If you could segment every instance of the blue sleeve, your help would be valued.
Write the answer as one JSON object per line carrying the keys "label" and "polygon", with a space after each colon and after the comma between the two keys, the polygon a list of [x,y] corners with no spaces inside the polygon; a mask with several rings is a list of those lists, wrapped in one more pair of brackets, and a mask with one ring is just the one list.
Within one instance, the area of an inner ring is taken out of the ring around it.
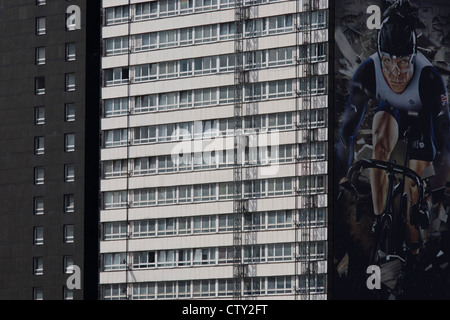
{"label": "blue sleeve", "polygon": [[342,119],[342,123],[337,137],[335,154],[336,158],[336,169],[343,177],[353,161],[353,144],[364,117],[368,100],[373,94],[375,86],[375,76],[374,63],[372,59],[368,59],[360,65],[353,75],[350,85],[349,95]]}

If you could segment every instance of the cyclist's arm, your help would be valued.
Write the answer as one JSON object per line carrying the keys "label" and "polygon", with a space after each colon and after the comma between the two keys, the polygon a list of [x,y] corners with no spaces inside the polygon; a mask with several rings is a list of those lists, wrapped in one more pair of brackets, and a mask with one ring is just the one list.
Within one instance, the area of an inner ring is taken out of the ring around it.
{"label": "cyclist's arm", "polygon": [[353,161],[353,146],[355,138],[365,114],[369,93],[374,91],[375,81],[373,59],[368,59],[358,67],[353,76],[350,85],[350,90],[348,99],[342,119],[342,124],[337,136],[336,147],[336,172],[342,176],[344,176]]}
{"label": "cyclist's arm", "polygon": [[420,89],[421,98],[425,103],[426,107],[430,108],[432,118],[432,122],[436,147],[438,153],[446,153],[450,152],[450,116],[448,100],[448,94],[443,79],[437,70],[433,67],[424,68],[421,78]]}

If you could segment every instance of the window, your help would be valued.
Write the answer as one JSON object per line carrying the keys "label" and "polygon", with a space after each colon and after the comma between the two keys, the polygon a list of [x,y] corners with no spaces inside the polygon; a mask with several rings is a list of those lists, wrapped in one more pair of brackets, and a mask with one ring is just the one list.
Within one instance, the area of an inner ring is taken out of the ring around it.
{"label": "window", "polygon": [[219,218],[219,230],[220,232],[233,231],[234,227],[234,219],[232,214],[227,214],[229,215],[220,215]]}
{"label": "window", "polygon": [[119,115],[123,115],[128,113],[129,104],[128,103],[128,98],[117,98],[115,99],[109,99],[104,101],[105,108],[104,113],[106,118],[107,117]]}
{"label": "window", "polygon": [[66,91],[75,91],[75,74],[73,73],[69,73],[65,75],[65,87]]}
{"label": "window", "polygon": [[36,19],[36,35],[44,35],[46,32],[46,18],[44,17],[39,17],[37,18]]}
{"label": "window", "polygon": [[159,125],[158,128],[158,141],[161,142],[171,141],[176,140],[176,125],[174,124],[166,124],[164,125]]}
{"label": "window", "polygon": [[138,158],[134,159],[134,163],[133,172],[134,175],[142,175],[147,174],[156,173],[156,157],[146,157],[142,158]]}
{"label": "window", "polygon": [[266,215],[265,212],[257,212],[253,213],[249,213],[244,215],[244,230],[256,230],[265,228]]}
{"label": "window", "polygon": [[44,272],[43,267],[43,258],[41,257],[34,257],[33,260],[33,274],[36,275],[43,275]]}
{"label": "window", "polygon": [[305,129],[324,127],[326,124],[326,109],[314,109],[316,110],[307,111],[309,110],[304,110],[300,111],[299,122],[299,128],[301,129]]}
{"label": "window", "polygon": [[179,64],[180,64],[180,76],[188,76],[193,74],[193,61],[192,59],[188,59],[186,60],[181,60]]}
{"label": "window", "polygon": [[127,204],[127,195],[126,191],[111,191],[109,192],[105,192],[103,196],[104,196],[104,208],[107,209],[122,208],[126,206]]}
{"label": "window", "polygon": [[63,270],[65,274],[69,274],[73,273],[73,264],[74,266],[73,256],[64,256],[63,259]]}
{"label": "window", "polygon": [[293,216],[292,211],[288,210],[286,211],[272,211],[267,213],[268,226],[266,226],[270,229],[277,228],[281,228],[292,227],[293,223]]}
{"label": "window", "polygon": [[73,243],[74,241],[74,225],[64,225],[64,232],[63,236],[64,240],[64,243]]}
{"label": "window", "polygon": [[105,84],[106,86],[119,85],[124,84],[128,82],[129,73],[127,67],[119,67],[117,68],[105,70]]}
{"label": "window", "polygon": [[182,45],[188,45],[193,43],[193,28],[183,28],[179,30],[180,40],[179,44]]}
{"label": "window", "polygon": [[38,185],[44,184],[44,168],[42,167],[38,167],[34,168],[34,182],[37,186]]}
{"label": "window", "polygon": [[69,212],[74,212],[74,195],[72,194],[68,194],[64,195],[64,212],[68,213]]}
{"label": "window", "polygon": [[34,200],[34,213],[35,215],[39,215],[44,214],[44,197],[35,197]]}
{"label": "window", "polygon": [[235,67],[235,59],[234,54],[230,54],[226,55],[223,55],[219,56],[219,72],[233,71]]}
{"label": "window", "polygon": [[169,62],[161,62],[159,65],[159,79],[173,78],[178,76],[178,61],[171,61]]}
{"label": "window", "polygon": [[159,1],[160,9],[160,17],[170,16],[173,15],[177,14],[177,9],[178,1],[174,0],[161,0]]}
{"label": "window", "polygon": [[235,37],[236,29],[236,23],[234,22],[231,22],[227,23],[221,23],[220,26],[220,32],[219,39],[221,40],[225,40],[232,39]]}
{"label": "window", "polygon": [[216,291],[215,286],[215,280],[195,280],[197,281],[193,281],[193,297],[211,297],[215,296]]}
{"label": "window", "polygon": [[35,107],[35,124],[37,125],[41,125],[45,123],[45,107]]}
{"label": "window", "polygon": [[106,10],[106,24],[108,25],[120,23],[127,22],[129,17],[129,7],[127,6],[120,6],[116,7],[108,8]]}
{"label": "window", "polygon": [[305,176],[299,177],[299,186],[300,186],[298,191],[302,194],[306,194],[306,193],[310,194],[315,193],[321,193],[325,192],[326,184],[326,176],[318,175],[314,175],[316,176]]}
{"label": "window", "polygon": [[134,221],[133,224],[133,237],[142,237],[155,236],[156,234],[156,224],[155,220],[141,220],[139,221]]}
{"label": "window", "polygon": [[217,61],[216,57],[205,57],[203,58],[196,58],[194,61],[194,74],[207,74],[216,73],[217,71]]}
{"label": "window", "polygon": [[195,0],[195,11],[203,11],[216,9],[218,6],[218,0]]}
{"label": "window", "polygon": [[193,232],[196,233],[206,233],[215,232],[216,230],[216,216],[197,216],[199,217],[194,217],[193,222]]}
{"label": "window", "polygon": [[176,30],[171,30],[167,31],[161,31],[159,34],[159,46],[160,48],[177,46],[178,43],[177,42],[178,31]]}
{"label": "window", "polygon": [[146,127],[142,127],[134,128],[134,136],[133,143],[136,144],[142,144],[147,143],[156,142],[156,127],[154,126],[144,126]]}
{"label": "window", "polygon": [[73,103],[69,103],[65,104],[65,121],[69,122],[71,121],[75,121],[75,104]]}
{"label": "window", "polygon": [[104,143],[106,148],[111,147],[123,146],[127,144],[128,138],[128,134],[127,129],[116,129],[114,130],[109,130],[104,132],[104,139],[105,139]]}
{"label": "window", "polygon": [[166,251],[158,251],[157,260],[157,266],[160,267],[172,267],[176,265],[175,256],[175,250],[168,250]]}
{"label": "window", "polygon": [[286,32],[291,31],[293,26],[293,16],[291,15],[284,15],[282,16],[270,17],[268,18],[269,30],[269,34],[272,34]]}
{"label": "window", "polygon": [[178,250],[178,265],[181,266],[187,266],[192,265],[192,259],[191,252],[193,252],[189,249],[187,249],[182,250]]}
{"label": "window", "polygon": [[146,50],[153,49],[157,48],[158,44],[157,39],[158,41],[158,37],[157,32],[153,32],[153,33],[140,34],[135,36],[135,44],[134,51],[141,51]]}
{"label": "window", "polygon": [[271,99],[273,98],[288,97],[293,95],[292,80],[279,80],[277,81],[272,81],[268,83],[269,87],[269,91],[268,98]]}
{"label": "window", "polygon": [[138,189],[133,191],[133,206],[136,207],[147,206],[156,204],[156,189],[154,188],[146,188],[144,189]]}
{"label": "window", "polygon": [[256,101],[267,98],[266,97],[266,84],[264,83],[253,83],[245,86],[245,98],[244,96],[245,101]]}
{"label": "window", "polygon": [[65,134],[65,143],[64,148],[65,152],[71,152],[75,151],[75,134],[71,133],[67,134]]}
{"label": "window", "polygon": [[40,155],[44,154],[45,150],[45,138],[43,137],[35,137],[35,143],[34,141],[35,147],[35,153],[36,155]]}
{"label": "window", "polygon": [[107,178],[119,177],[126,176],[128,173],[128,166],[127,161],[126,159],[122,159],[120,160],[113,160],[105,161],[103,165],[104,171],[104,177]]}
{"label": "window", "polygon": [[44,227],[34,227],[33,230],[33,244],[36,245],[43,245],[44,243]]}
{"label": "window", "polygon": [[67,43],[66,46],[65,53],[66,57],[66,61],[72,61],[76,60],[76,47],[75,43]]}
{"label": "window", "polygon": [[72,289],[68,289],[65,285],[63,288],[63,299],[66,300],[73,300],[73,291]]}
{"label": "window", "polygon": [[226,264],[233,263],[234,261],[234,248],[232,247],[219,247],[218,258],[218,264]]}
{"label": "window", "polygon": [[179,186],[178,191],[179,191],[178,202],[181,203],[191,202],[192,200],[192,191],[191,186]]}
{"label": "window", "polygon": [[194,186],[194,202],[203,201],[207,201],[216,200],[216,185],[214,184],[206,184],[204,185],[198,185]]}
{"label": "window", "polygon": [[35,53],[35,61],[37,65],[42,65],[46,63],[46,48],[44,47],[37,47]]}
{"label": "window", "polygon": [[278,294],[291,293],[292,290],[291,277],[287,276],[285,277],[268,277],[267,293],[270,294]]}
{"label": "window", "polygon": [[159,282],[157,285],[157,298],[159,299],[161,299],[168,298],[166,299],[175,298],[175,282]]}
{"label": "window", "polygon": [[140,3],[136,4],[135,7],[135,13],[134,20],[137,21],[146,19],[155,18],[157,17],[158,1],[150,1],[152,2]]}
{"label": "window", "polygon": [[293,117],[291,112],[287,112],[285,113],[281,113],[269,114],[268,117],[268,129],[269,131],[274,130],[288,130],[293,128]]}
{"label": "window", "polygon": [[254,37],[264,35],[267,31],[266,23],[266,19],[261,18],[263,19],[259,19],[247,20],[245,24],[245,36],[248,37]]}
{"label": "window", "polygon": [[194,106],[205,106],[217,104],[217,89],[215,88],[205,88],[207,89],[202,89],[194,90]]}
{"label": "window", "polygon": [[132,266],[134,269],[151,268],[156,266],[156,252],[154,251],[146,251],[142,252],[134,252],[133,255],[133,264]]}
{"label": "window", "polygon": [[270,66],[274,66],[287,65],[292,63],[293,61],[293,48],[291,47],[286,47],[288,48],[283,48],[271,49],[268,51],[269,65]]}
{"label": "window", "polygon": [[182,14],[186,13],[193,12],[193,0],[183,0],[185,1],[180,1],[180,13]]}
{"label": "window", "polygon": [[108,55],[119,54],[128,52],[129,43],[128,38],[128,36],[123,36],[119,37],[111,38],[106,39],[106,55]]}
{"label": "window", "polygon": [[64,167],[64,174],[65,182],[74,182],[75,180],[75,168],[74,164],[65,164]]}
{"label": "window", "polygon": [[309,259],[314,260],[321,260],[325,259],[326,255],[326,242],[324,241],[311,241],[309,242],[299,243],[299,253],[296,259],[303,260]]}
{"label": "window", "polygon": [[266,55],[267,51],[255,51],[253,52],[247,52],[245,55],[245,67],[249,69],[258,69],[266,66],[267,64],[267,59]]}
{"label": "window", "polygon": [[35,80],[35,94],[37,95],[41,95],[45,94],[45,77],[36,77]]}
{"label": "window", "polygon": [[36,5],[45,5],[46,4],[46,0],[36,0]]}
{"label": "window", "polygon": [[268,179],[268,195],[270,196],[285,195],[292,194],[292,180],[291,176],[286,178],[280,178]]}
{"label": "window", "polygon": [[40,287],[34,287],[33,290],[33,300],[43,300],[43,289]]}
{"label": "window", "polygon": [[222,87],[220,88],[219,97],[219,104],[233,103],[235,100],[235,89],[233,86],[229,86],[227,87]]}
{"label": "window", "polygon": [[201,249],[203,248],[197,248],[199,249],[194,249],[193,262],[194,265],[200,265],[215,264],[216,262],[216,248],[207,248]]}
{"label": "window", "polygon": [[157,107],[157,94],[152,94],[154,95],[136,96],[134,102],[134,112],[137,113],[145,112],[156,111]]}
{"label": "window", "polygon": [[194,28],[194,42],[197,43],[203,43],[215,41],[217,40],[217,25],[207,25],[205,26],[199,26]]}
{"label": "window", "polygon": [[257,263],[265,261],[266,257],[265,256],[265,246],[263,245],[252,245],[250,246],[244,246],[244,263]]}
{"label": "window", "polygon": [[133,290],[132,299],[134,300],[145,299],[143,300],[155,299],[156,295],[155,283],[135,283],[137,284],[133,284]]}
{"label": "window", "polygon": [[165,187],[163,188],[158,188],[158,204],[168,204],[175,203],[176,201],[176,187]]}
{"label": "window", "polygon": [[153,80],[157,79],[157,64],[144,64],[146,65],[141,65],[135,66],[134,73],[134,81],[137,82],[141,82],[146,81]]}
{"label": "window", "polygon": [[122,239],[127,237],[127,224],[124,220],[119,222],[110,222],[104,223],[103,228],[103,236],[104,240]]}
{"label": "window", "polygon": [[103,260],[104,266],[104,271],[117,270],[125,270],[127,262],[126,257],[126,253],[107,253],[109,254],[104,254]]}
{"label": "window", "polygon": [[127,299],[127,289],[125,285],[126,284],[111,284],[107,285],[102,286],[102,295],[104,300],[118,300]]}

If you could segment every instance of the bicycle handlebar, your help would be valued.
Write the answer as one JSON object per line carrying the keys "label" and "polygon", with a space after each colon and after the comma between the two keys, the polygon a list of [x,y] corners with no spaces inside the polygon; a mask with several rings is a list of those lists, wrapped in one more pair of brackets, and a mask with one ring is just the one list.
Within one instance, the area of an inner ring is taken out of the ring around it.
{"label": "bicycle handlebar", "polygon": [[424,195],[424,186],[423,181],[419,175],[414,171],[404,166],[391,162],[373,159],[361,159],[352,164],[347,173],[346,177],[351,183],[353,180],[353,175],[357,172],[363,169],[372,168],[382,169],[388,173],[392,173],[393,174],[397,173],[402,174],[408,177],[413,180],[416,184],[418,188],[418,199],[417,203],[422,206]]}

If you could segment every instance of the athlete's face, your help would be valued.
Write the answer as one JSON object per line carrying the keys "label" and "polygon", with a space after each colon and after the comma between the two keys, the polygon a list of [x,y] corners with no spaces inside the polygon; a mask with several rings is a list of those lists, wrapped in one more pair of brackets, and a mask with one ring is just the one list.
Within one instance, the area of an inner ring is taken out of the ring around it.
{"label": "athlete's face", "polygon": [[401,57],[392,56],[388,54],[383,53],[381,59],[382,71],[385,78],[390,87],[394,92],[399,93],[403,92],[406,88],[413,76],[414,70],[413,56],[412,55]]}

